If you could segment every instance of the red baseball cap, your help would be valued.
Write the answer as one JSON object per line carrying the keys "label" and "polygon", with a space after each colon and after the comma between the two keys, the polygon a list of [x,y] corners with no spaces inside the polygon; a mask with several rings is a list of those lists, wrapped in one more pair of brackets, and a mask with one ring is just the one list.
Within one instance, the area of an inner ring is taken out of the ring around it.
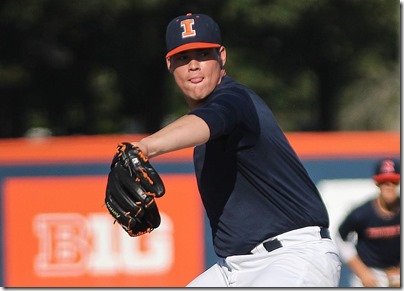
{"label": "red baseball cap", "polygon": [[210,16],[202,14],[196,14],[188,13],[188,14],[174,18],[167,26],[166,34],[167,58],[175,54],[188,50],[206,48],[219,48],[221,45],[221,33],[218,25]]}
{"label": "red baseball cap", "polygon": [[387,158],[388,159],[383,159],[377,162],[377,164],[375,170],[375,174],[373,177],[374,181],[378,184],[387,182],[391,182],[397,184],[400,182],[400,164],[398,160]]}

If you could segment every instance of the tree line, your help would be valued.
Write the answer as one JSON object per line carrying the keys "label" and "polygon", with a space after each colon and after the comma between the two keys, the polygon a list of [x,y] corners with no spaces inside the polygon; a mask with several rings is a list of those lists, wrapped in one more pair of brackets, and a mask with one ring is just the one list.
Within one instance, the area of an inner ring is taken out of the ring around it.
{"label": "tree line", "polygon": [[196,1],[150,0],[85,0],[49,0],[23,1],[3,0],[0,5],[0,94],[3,105],[0,109],[0,138],[24,136],[32,128],[46,128],[54,135],[63,135],[127,133],[147,133],[157,130],[166,123],[186,112],[187,108],[165,65],[165,29],[170,19],[188,12],[209,14],[221,27],[223,42],[228,51],[227,73],[233,78],[251,87],[268,103],[284,130],[293,131],[380,130],[398,130],[400,117],[400,26],[400,2],[396,0],[247,0]]}

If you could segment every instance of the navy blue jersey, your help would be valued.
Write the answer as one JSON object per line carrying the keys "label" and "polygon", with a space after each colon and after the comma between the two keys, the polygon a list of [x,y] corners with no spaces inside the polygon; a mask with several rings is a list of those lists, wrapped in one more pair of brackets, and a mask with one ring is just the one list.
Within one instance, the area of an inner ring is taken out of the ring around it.
{"label": "navy blue jersey", "polygon": [[350,212],[339,227],[339,233],[344,240],[347,240],[349,232],[357,232],[357,250],[359,258],[369,267],[380,268],[384,269],[390,267],[400,265],[400,211],[392,217],[385,217],[377,210],[374,198]]}
{"label": "navy blue jersey", "polygon": [[199,190],[210,222],[215,252],[220,257],[247,254],[258,244],[266,239],[287,231],[308,226],[319,226],[328,227],[329,220],[327,211],[317,189],[278,125],[271,111],[263,100],[249,89],[226,76],[202,106],[189,112],[201,118],[208,124],[210,131],[210,139],[206,144],[196,147],[194,151],[194,162]]}

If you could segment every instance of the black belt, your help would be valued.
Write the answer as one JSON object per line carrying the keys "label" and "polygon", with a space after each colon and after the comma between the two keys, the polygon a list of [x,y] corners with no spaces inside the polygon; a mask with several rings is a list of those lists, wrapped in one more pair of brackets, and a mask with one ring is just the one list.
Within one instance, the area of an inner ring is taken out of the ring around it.
{"label": "black belt", "polygon": [[[268,242],[263,243],[264,248],[269,252],[270,252],[283,246],[281,242],[277,239],[273,239],[275,240],[266,241]],[[331,239],[330,233],[328,228],[321,228],[320,230],[320,234],[321,238],[324,238]]]}

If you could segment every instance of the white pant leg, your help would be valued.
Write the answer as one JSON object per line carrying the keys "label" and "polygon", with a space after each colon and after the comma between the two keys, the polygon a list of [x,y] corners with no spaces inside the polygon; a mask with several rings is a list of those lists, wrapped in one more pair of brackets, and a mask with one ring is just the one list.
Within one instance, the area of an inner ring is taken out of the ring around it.
{"label": "white pant leg", "polygon": [[297,245],[280,248],[269,253],[264,253],[252,255],[234,256],[226,258],[228,268],[224,270],[228,277],[230,287],[338,287],[340,277],[341,263],[336,247],[331,240],[324,239],[316,241],[306,242]]}
{"label": "white pant leg", "polygon": [[222,270],[223,263],[223,259],[220,259],[216,264],[211,267],[188,284],[186,287],[228,287],[227,279],[225,275]]}
{"label": "white pant leg", "polygon": [[320,239],[319,227],[308,227],[286,233],[278,236],[284,246],[268,253],[263,247],[253,254],[245,255],[231,256],[224,259],[220,259],[216,264],[192,281],[187,287],[338,287],[339,283],[341,267],[341,263],[336,245],[330,239]]}

